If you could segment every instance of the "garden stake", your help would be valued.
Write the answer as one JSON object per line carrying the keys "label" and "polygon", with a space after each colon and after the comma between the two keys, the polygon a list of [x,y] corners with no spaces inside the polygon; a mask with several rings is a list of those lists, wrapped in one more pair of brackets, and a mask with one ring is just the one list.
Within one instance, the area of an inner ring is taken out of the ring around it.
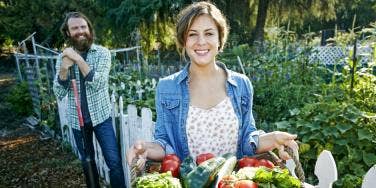
{"label": "garden stake", "polygon": [[72,86],[74,95],[74,99],[77,111],[79,124],[81,131],[83,142],[83,148],[85,155],[85,160],[83,166],[87,165],[88,169],[88,177],[86,177],[89,183],[88,187],[91,188],[96,186],[95,184],[94,175],[92,167],[93,160],[90,158],[89,153],[87,150],[88,147],[87,146],[88,141],[85,133],[84,132],[84,124],[81,110],[81,106],[79,100],[78,92],[76,82],[75,76],[75,72],[73,66],[70,68],[71,82]]}
{"label": "garden stake", "polygon": [[352,60],[351,75],[350,92],[351,97],[352,97],[354,93],[354,89],[355,75],[357,63],[357,59],[356,55],[357,51],[357,41],[356,37],[354,41],[353,54]]}

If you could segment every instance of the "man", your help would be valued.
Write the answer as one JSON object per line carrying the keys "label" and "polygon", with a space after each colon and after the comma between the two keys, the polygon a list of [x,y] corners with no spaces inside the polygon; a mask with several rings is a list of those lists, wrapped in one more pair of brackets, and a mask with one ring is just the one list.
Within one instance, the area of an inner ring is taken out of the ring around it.
{"label": "man", "polygon": [[[119,150],[114,132],[110,115],[110,99],[108,91],[108,80],[111,63],[111,56],[109,50],[99,45],[93,44],[94,33],[92,24],[84,14],[77,12],[72,12],[67,14],[61,28],[61,32],[66,39],[70,47],[65,48],[59,57],[56,66],[56,77],[54,81],[54,91],[59,100],[68,95],[68,107],[67,112],[69,125],[71,125],[76,143],[79,151],[87,185],[90,187],[99,187],[99,178],[97,168],[95,164],[93,141],[92,137],[94,132],[103,152],[106,163],[110,170],[110,179],[112,188],[125,187],[124,174]],[[74,72],[77,84],[84,124],[84,129],[80,130],[77,111],[74,101],[74,93],[70,81],[73,76],[70,72]],[[84,148],[83,137],[84,133],[88,141]],[[92,162],[87,162],[87,155]],[[90,183],[90,179],[94,179],[94,183]]]}

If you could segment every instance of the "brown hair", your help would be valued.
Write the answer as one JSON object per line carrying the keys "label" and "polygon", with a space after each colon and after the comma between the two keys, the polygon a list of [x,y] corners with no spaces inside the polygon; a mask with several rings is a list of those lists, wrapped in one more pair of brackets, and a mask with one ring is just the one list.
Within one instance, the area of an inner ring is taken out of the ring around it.
{"label": "brown hair", "polygon": [[227,21],[225,17],[222,13],[214,4],[207,2],[202,1],[200,2],[196,2],[186,7],[179,13],[176,25],[176,44],[179,52],[185,59],[185,52],[184,48],[187,35],[188,31],[192,24],[195,19],[200,16],[205,14],[210,16],[216,24],[219,34],[219,42],[220,42],[218,50],[222,51],[227,40],[228,35],[229,31],[229,27]]}
{"label": "brown hair", "polygon": [[83,13],[79,12],[70,12],[68,13],[67,13],[63,22],[60,28],[60,32],[61,32],[65,39],[68,39],[69,37],[67,33],[69,33],[68,22],[69,19],[72,18],[81,18],[85,20],[87,22],[89,29],[91,35],[94,36],[94,30],[91,22],[90,21]]}

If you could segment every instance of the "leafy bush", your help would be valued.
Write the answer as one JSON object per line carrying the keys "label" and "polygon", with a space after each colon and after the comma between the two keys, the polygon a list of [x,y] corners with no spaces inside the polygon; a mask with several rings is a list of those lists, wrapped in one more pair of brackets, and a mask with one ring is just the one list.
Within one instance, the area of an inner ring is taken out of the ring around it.
{"label": "leafy bush", "polygon": [[[126,108],[127,105],[132,104],[136,105],[138,107],[143,107],[150,108],[153,112],[153,118],[155,121],[155,89],[157,82],[155,79],[144,78],[140,76],[137,72],[133,72],[129,74],[125,74],[121,72],[117,72],[119,73],[114,73],[110,74],[110,92],[114,92],[116,96],[115,97],[123,96],[123,106]],[[140,95],[137,91],[143,91]]]}
{"label": "leafy bush", "polygon": [[[325,149],[331,151],[337,164],[339,176],[339,180],[335,183],[335,187],[360,187],[363,176],[370,167],[376,163],[376,100],[376,78],[374,73],[376,54],[375,38],[369,37],[357,43],[373,44],[373,60],[363,65],[352,59],[352,50],[347,58],[338,61],[345,62],[345,65],[324,66],[326,65],[308,63],[311,47],[305,44],[298,44],[282,33],[276,41],[265,44],[261,47],[255,48],[243,45],[234,48],[220,57],[229,66],[238,71],[242,71],[232,53],[241,58],[245,73],[251,78],[254,88],[254,111],[257,127],[268,131],[279,130],[286,131],[298,134],[301,141],[300,158],[306,173],[308,182],[316,184],[317,180],[313,173],[318,154]],[[345,49],[354,38],[354,34],[346,38],[342,35],[341,41],[335,42]]]}
{"label": "leafy bush", "polygon": [[[289,112],[285,116],[278,114],[278,111],[272,115],[282,117],[281,121],[274,123],[277,130],[282,130],[298,134],[302,142],[300,149],[300,159],[308,176],[308,181],[312,183],[317,181],[313,173],[318,154],[324,149],[331,151],[336,162],[340,177],[334,186],[339,187],[352,188],[361,186],[363,176],[369,168],[376,164],[376,100],[376,76],[372,73],[375,65],[374,62],[369,62],[365,65],[360,65],[357,61],[353,61],[352,51],[350,51],[349,57],[344,59],[346,63],[338,73],[336,66],[322,75],[324,78],[331,74],[331,78],[329,83],[321,81],[317,83],[321,90],[311,89],[312,93],[308,95],[311,98],[309,102],[300,107],[293,104],[290,106],[284,106]],[[306,85],[305,88],[314,88],[314,85]],[[285,100],[284,98],[278,97],[273,100]],[[295,92],[288,91],[287,96]],[[375,53],[373,59],[376,59]],[[270,106],[264,106],[266,109]],[[304,75],[309,77],[312,75]]]}
{"label": "leafy bush", "polygon": [[[276,122],[277,130],[283,130],[298,134],[302,144],[300,151],[300,159],[311,182],[315,179],[313,173],[318,154],[324,149],[331,151],[337,164],[339,173],[341,176],[337,184],[340,187],[347,187],[350,185],[345,185],[346,180],[341,178],[346,175],[350,178],[355,179],[362,179],[362,177],[371,166],[376,163],[376,152],[375,148],[376,140],[376,130],[374,125],[376,125],[376,116],[360,110],[349,102],[343,101],[338,102],[333,100],[323,99],[311,104],[307,104],[303,108],[291,110],[291,117],[286,121]],[[360,186],[352,183],[356,187]]]}
{"label": "leafy bush", "polygon": [[9,102],[13,111],[18,115],[23,116],[27,116],[31,114],[32,114],[32,99],[30,95],[28,90],[28,86],[27,82],[21,82],[12,88],[10,92],[7,96],[6,98],[7,102]]}

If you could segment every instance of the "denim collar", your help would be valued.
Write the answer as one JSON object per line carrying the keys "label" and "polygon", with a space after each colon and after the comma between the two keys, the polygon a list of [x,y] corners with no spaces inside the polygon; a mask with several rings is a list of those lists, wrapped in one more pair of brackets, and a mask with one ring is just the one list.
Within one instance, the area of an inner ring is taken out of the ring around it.
{"label": "denim collar", "polygon": [[[228,82],[234,86],[237,86],[237,84],[233,77],[233,72],[231,70],[227,69],[226,65],[221,62],[217,61],[216,64],[224,70],[227,76],[227,82]],[[178,75],[177,80],[179,84],[184,80],[187,80],[189,75],[189,68],[191,64],[192,63],[188,63],[183,69],[181,73],[181,74]]]}

